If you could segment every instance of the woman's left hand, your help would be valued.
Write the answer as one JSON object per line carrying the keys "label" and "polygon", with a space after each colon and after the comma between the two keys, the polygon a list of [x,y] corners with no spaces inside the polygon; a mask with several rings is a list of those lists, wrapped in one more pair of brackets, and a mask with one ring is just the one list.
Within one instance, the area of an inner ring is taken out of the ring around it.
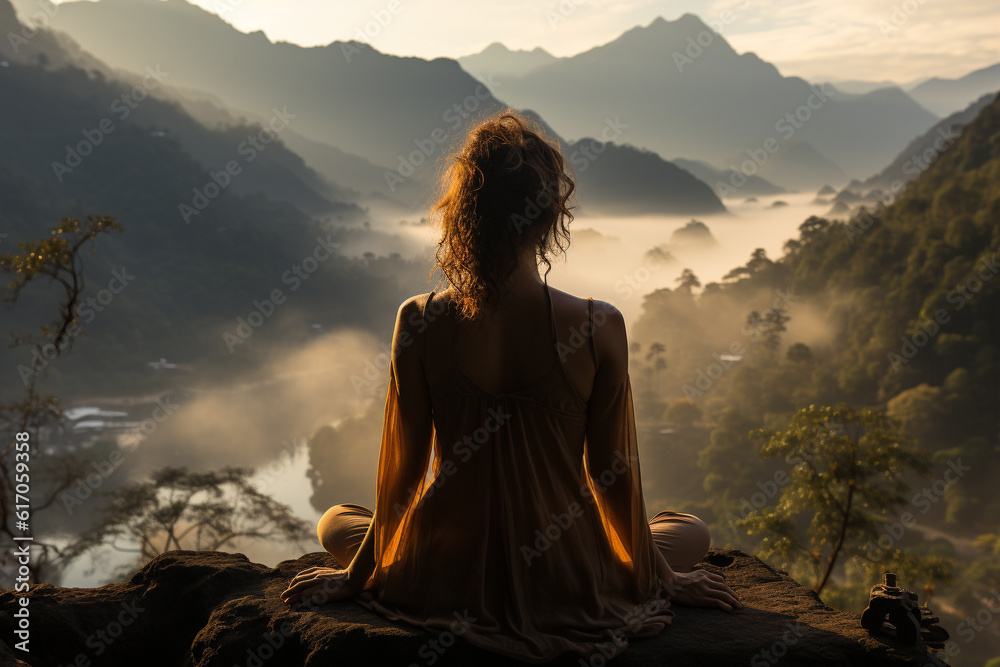
{"label": "woman's left hand", "polygon": [[348,569],[314,567],[299,572],[292,580],[289,586],[280,596],[282,600],[294,607],[312,602],[319,604],[349,599],[361,592],[359,587],[352,583]]}

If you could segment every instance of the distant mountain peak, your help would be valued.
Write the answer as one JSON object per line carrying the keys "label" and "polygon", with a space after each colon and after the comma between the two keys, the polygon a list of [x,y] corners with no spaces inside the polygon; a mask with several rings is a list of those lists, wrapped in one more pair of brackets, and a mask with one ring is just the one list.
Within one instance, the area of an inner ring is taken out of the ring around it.
{"label": "distant mountain peak", "polygon": [[898,86],[893,85],[879,88],[863,94],[872,99],[890,100],[901,101],[911,99],[909,95]]}
{"label": "distant mountain peak", "polygon": [[500,42],[493,42],[480,52],[458,58],[457,62],[468,72],[482,81],[487,80],[492,75],[508,78],[515,78],[523,76],[532,71],[560,60],[539,46],[531,50],[525,49],[512,49]]}
{"label": "distant mountain peak", "polygon": [[498,41],[491,43],[481,51],[472,55],[484,56],[493,56],[497,57],[509,55],[528,54],[554,59],[556,58],[540,46],[533,49],[513,49]]}
{"label": "distant mountain peak", "polygon": [[[689,46],[691,40],[697,40],[699,35],[706,31],[714,35],[709,47],[715,50],[735,54],[734,50],[722,36],[716,35],[708,25],[695,14],[686,13],[671,21],[659,16],[646,26],[639,25],[624,32],[616,39],[601,47],[595,47],[591,52],[612,45],[623,46],[627,48],[652,49],[657,51],[670,53],[677,52],[683,53]],[[700,44],[697,49],[703,49],[706,45]]]}
{"label": "distant mountain peak", "polygon": [[498,41],[491,43],[484,49],[479,53],[510,53],[512,50],[502,43]]}
{"label": "distant mountain peak", "polygon": [[981,68],[956,79],[933,77],[908,90],[909,94],[927,109],[941,116],[945,116],[963,109],[986,93],[995,92],[1000,86],[1000,62],[993,65]]}
{"label": "distant mountain peak", "polygon": [[14,8],[8,0],[0,0],[0,28],[4,33],[4,41],[8,41],[7,33],[15,31],[20,25]]}
{"label": "distant mountain peak", "polygon": [[663,29],[680,30],[694,35],[703,30],[711,30],[707,24],[697,15],[689,12],[687,12],[672,21],[667,20],[662,15],[653,20],[645,29],[648,30],[665,30]]}
{"label": "distant mountain peak", "polygon": [[687,12],[675,19],[674,24],[688,26],[697,26],[703,28],[708,28],[709,26],[697,15],[693,13]]}

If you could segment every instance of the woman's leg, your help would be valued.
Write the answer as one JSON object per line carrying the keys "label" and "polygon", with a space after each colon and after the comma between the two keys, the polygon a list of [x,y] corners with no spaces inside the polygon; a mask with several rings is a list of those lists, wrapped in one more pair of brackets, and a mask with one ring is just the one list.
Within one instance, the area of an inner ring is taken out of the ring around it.
{"label": "woman's leg", "polygon": [[331,507],[320,520],[317,527],[317,532],[320,543],[326,550],[334,556],[342,568],[346,568],[352,561],[365,536],[374,515],[372,511],[361,505],[347,503]]}
{"label": "woman's leg", "polygon": [[707,525],[694,515],[669,511],[664,511],[659,513],[649,522],[654,541],[673,570],[680,572],[687,572],[704,557],[709,548],[711,539]]}

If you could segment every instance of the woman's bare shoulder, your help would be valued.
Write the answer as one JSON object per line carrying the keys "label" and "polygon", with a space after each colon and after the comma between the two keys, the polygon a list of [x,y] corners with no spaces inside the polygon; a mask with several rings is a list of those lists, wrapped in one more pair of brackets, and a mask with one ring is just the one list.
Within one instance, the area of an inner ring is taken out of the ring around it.
{"label": "woman's bare shoulder", "polygon": [[424,308],[429,309],[433,306],[447,301],[447,295],[442,292],[434,291],[432,292],[427,292],[415,295],[408,298],[400,305],[399,311],[409,313],[414,311],[423,312]]}
{"label": "woman's bare shoulder", "polygon": [[[559,310],[560,305],[566,310],[577,313],[581,312],[586,314],[588,309],[588,303],[589,297],[585,297],[577,296],[550,286],[549,289],[552,294],[554,306]],[[595,312],[602,311],[605,315],[617,318],[621,318],[621,313],[615,305],[609,302],[597,299],[593,299],[594,303]]]}
{"label": "woman's bare shoulder", "polygon": [[406,331],[413,333],[422,333],[426,328],[427,323],[423,320],[432,320],[432,314],[440,314],[444,301],[440,298],[440,294],[433,292],[428,292],[409,297],[400,304],[397,314],[397,330]]}
{"label": "woman's bare shoulder", "polygon": [[[614,347],[619,347],[624,343],[626,334],[623,315],[613,303],[593,298],[594,308],[594,322],[597,333],[595,337],[599,350],[606,345]],[[550,287],[554,307],[558,316],[564,321],[579,322],[589,322],[589,314],[588,297],[581,297]]]}

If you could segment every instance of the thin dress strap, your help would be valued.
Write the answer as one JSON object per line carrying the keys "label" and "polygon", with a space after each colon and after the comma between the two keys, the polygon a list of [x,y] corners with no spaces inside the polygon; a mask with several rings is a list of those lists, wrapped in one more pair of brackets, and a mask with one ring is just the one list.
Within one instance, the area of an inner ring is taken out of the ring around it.
{"label": "thin dress strap", "polygon": [[422,319],[426,322],[426,316],[427,308],[433,299],[435,295],[435,291],[431,291],[425,301],[422,311]]}
{"label": "thin dress strap", "polygon": [[559,352],[559,343],[557,335],[556,318],[555,319],[554,307],[551,296],[549,287],[546,280],[543,284],[544,284],[550,312],[550,325],[553,348],[556,353],[556,362],[562,364],[562,358]]}
{"label": "thin dress strap", "polygon": [[[431,291],[424,303],[421,314],[423,326],[422,331],[426,331],[427,323],[427,310],[435,295],[435,291]],[[424,360],[425,368],[426,366],[428,351],[428,341],[426,336],[422,335],[420,337],[422,353],[421,353]]]}
{"label": "thin dress strap", "polygon": [[[458,345],[457,326],[460,318],[455,318],[447,324],[450,332],[450,338],[449,342],[451,349],[451,363],[452,367],[460,370],[458,356]],[[452,309],[451,307],[452,303],[450,295],[445,298],[447,298],[447,302],[442,312],[445,314],[450,315]]]}
{"label": "thin dress strap", "polygon": [[598,361],[595,337],[594,310],[594,302],[592,297],[588,297],[589,320],[590,332],[589,331],[590,346],[592,350],[595,365],[595,369],[598,365]]}

